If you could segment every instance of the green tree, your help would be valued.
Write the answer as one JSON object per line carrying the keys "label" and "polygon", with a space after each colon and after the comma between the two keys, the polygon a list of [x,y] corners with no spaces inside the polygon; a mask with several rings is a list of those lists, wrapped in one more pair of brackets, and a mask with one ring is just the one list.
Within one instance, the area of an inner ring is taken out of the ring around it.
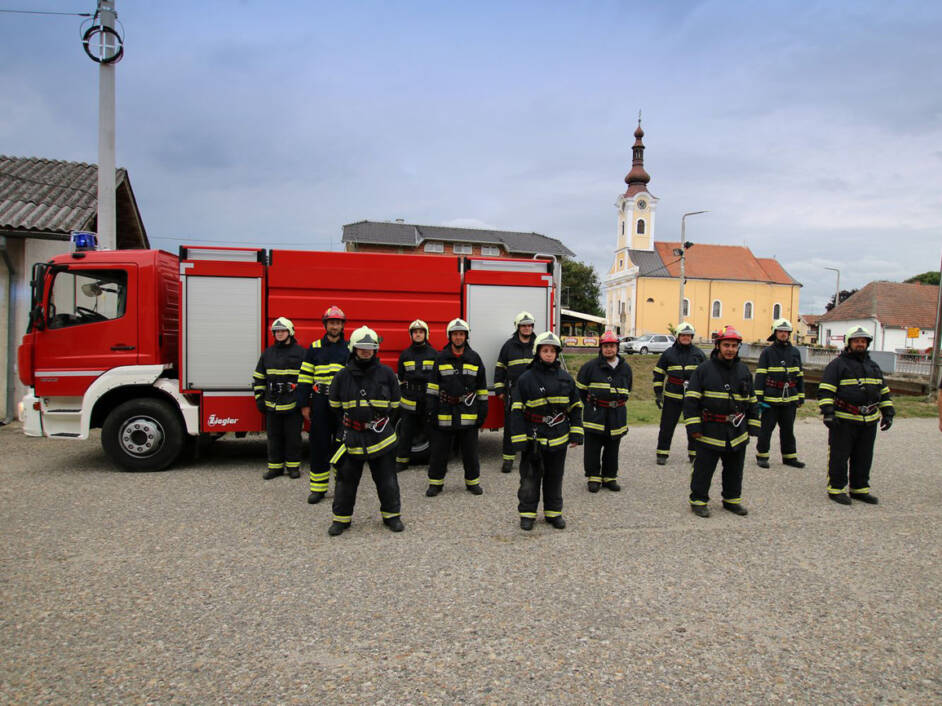
{"label": "green tree", "polygon": [[[840,290],[840,303],[844,302],[859,290],[855,288],[851,290]],[[833,295],[828,302],[825,307],[826,311],[829,311],[835,307],[834,299]]]}
{"label": "green tree", "polygon": [[940,285],[940,271],[928,271],[912,277],[903,281],[906,283],[919,283],[933,285]]}
{"label": "green tree", "polygon": [[561,265],[562,269],[561,298],[563,307],[576,311],[597,316],[604,316],[604,312],[599,305],[599,300],[601,296],[601,287],[599,279],[594,267],[575,260],[567,259],[562,259]]}

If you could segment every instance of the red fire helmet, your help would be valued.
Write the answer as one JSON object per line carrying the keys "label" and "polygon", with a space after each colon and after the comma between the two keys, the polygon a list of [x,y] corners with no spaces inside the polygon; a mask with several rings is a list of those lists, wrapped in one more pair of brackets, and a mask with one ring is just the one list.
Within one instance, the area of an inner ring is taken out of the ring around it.
{"label": "red fire helmet", "polygon": [[327,308],[327,309],[322,317],[322,321],[326,326],[326,322],[330,319],[334,319],[342,321],[346,321],[346,317],[343,311],[337,305],[333,305]]}
{"label": "red fire helmet", "polygon": [[618,336],[611,330],[606,330],[602,335],[599,340],[600,345],[607,343],[613,343],[618,344],[619,342]]}
{"label": "red fire helmet", "polygon": [[742,337],[736,329],[730,325],[725,325],[718,333],[715,340],[717,343],[723,340],[735,340],[741,343],[743,339]]}

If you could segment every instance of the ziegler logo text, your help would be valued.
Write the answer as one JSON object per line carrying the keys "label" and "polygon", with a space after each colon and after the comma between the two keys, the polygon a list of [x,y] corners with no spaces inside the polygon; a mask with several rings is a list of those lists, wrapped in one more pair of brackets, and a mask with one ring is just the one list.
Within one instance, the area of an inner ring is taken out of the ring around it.
{"label": "ziegler logo text", "polygon": [[223,417],[225,418],[218,417],[214,414],[210,414],[210,415],[207,421],[208,425],[230,425],[235,424],[240,420],[237,418]]}

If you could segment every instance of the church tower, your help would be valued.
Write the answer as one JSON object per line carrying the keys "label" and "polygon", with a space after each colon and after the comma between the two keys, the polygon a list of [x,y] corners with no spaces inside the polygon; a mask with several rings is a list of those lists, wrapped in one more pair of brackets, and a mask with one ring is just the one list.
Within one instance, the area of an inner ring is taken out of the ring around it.
{"label": "church tower", "polygon": [[647,186],[651,178],[644,168],[644,134],[639,113],[638,125],[634,133],[635,141],[632,148],[632,167],[624,179],[628,189],[617,197],[615,204],[617,211],[617,236],[613,264],[603,284],[607,326],[618,331],[620,335],[634,334],[635,307],[634,302],[635,283],[638,269],[631,261],[630,250],[653,252],[656,204],[658,200],[648,192]]}

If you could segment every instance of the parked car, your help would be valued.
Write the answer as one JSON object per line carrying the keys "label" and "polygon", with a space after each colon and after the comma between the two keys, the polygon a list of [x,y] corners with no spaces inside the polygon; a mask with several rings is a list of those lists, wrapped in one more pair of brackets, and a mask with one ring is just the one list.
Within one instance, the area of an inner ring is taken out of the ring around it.
{"label": "parked car", "polygon": [[635,353],[645,354],[650,353],[659,353],[664,351],[672,345],[675,339],[673,335],[653,334],[646,334],[626,343],[623,347],[623,352],[630,354]]}
{"label": "parked car", "polygon": [[619,353],[623,354],[627,353],[627,344],[634,340],[635,340],[636,336],[624,336],[619,338]]}

